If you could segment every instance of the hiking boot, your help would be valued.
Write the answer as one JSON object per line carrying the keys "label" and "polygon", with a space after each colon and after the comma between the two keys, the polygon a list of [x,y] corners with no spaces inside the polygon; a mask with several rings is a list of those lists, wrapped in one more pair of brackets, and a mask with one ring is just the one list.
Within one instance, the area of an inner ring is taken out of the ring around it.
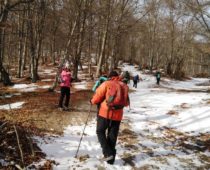
{"label": "hiking boot", "polygon": [[65,106],[64,105],[63,110],[66,111],[71,110],[67,107]]}
{"label": "hiking boot", "polygon": [[107,162],[114,159],[114,156],[112,155],[110,156],[104,157],[100,160],[104,161],[108,161]]}
{"label": "hiking boot", "polygon": [[112,155],[110,156],[109,156],[105,158],[107,163],[111,165],[113,165],[115,161],[115,157],[116,156]]}

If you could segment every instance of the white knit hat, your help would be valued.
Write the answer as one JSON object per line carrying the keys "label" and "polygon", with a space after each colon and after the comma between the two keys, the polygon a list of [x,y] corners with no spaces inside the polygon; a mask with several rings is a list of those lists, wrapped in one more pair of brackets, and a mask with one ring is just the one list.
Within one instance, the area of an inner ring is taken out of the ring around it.
{"label": "white knit hat", "polygon": [[66,62],[64,66],[64,68],[69,69],[70,67],[70,66],[69,62]]}

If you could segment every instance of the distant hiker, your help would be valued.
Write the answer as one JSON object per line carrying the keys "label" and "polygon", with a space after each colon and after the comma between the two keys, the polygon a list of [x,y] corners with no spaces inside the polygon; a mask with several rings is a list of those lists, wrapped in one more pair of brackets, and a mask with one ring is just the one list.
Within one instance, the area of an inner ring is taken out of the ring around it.
{"label": "distant hiker", "polygon": [[127,79],[127,83],[130,83],[130,75],[128,71],[126,71],[125,74],[124,78]]}
{"label": "distant hiker", "polygon": [[138,74],[134,76],[133,79],[133,87],[137,88],[137,83],[138,83],[140,79],[139,80],[139,75]]}
{"label": "distant hiker", "polygon": [[143,81],[144,80],[140,77],[139,76],[138,74],[134,76],[133,79],[133,87],[137,88],[137,84],[139,81]]}
{"label": "distant hiker", "polygon": [[117,72],[116,71],[112,71],[109,75],[109,80],[108,80],[103,83],[97,88],[96,92],[91,100],[91,104],[96,104],[101,103],[101,105],[97,119],[97,124],[96,131],[99,142],[102,148],[103,156],[104,154],[104,160],[108,162],[106,163],[112,164],[114,163],[116,154],[116,150],[115,148],[118,134],[120,125],[123,115],[123,108],[124,106],[128,106],[128,88],[125,88],[126,84],[121,81],[120,80]]}
{"label": "distant hiker", "polygon": [[160,81],[161,75],[160,71],[157,71],[155,75],[156,76],[156,80],[158,82],[156,82],[158,86]]}
{"label": "distant hiker", "polygon": [[[65,66],[64,66],[60,75],[60,82],[61,92],[59,102],[59,109],[62,110],[68,110],[69,103],[70,97],[70,88],[72,79],[71,76],[70,68],[69,64],[65,64]],[[63,103],[65,97],[65,102],[63,106]]]}
{"label": "distant hiker", "polygon": [[108,76],[104,75],[100,77],[96,82],[92,89],[93,92],[95,92],[98,87],[105,81],[109,79],[106,77]]}

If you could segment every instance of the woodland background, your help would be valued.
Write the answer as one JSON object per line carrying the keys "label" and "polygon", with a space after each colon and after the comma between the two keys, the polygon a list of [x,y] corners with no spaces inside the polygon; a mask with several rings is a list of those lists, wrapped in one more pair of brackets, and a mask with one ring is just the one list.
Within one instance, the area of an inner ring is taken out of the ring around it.
{"label": "woodland background", "polygon": [[[78,79],[78,66],[82,67],[83,62],[89,62],[89,68],[92,64],[97,65],[97,70],[94,76],[97,77],[103,72],[107,72],[116,67],[121,60],[136,64],[151,71],[154,69],[163,69],[165,74],[173,78],[180,79],[186,75],[199,76],[209,76],[210,72],[210,50],[209,46],[210,38],[210,0],[207,0],[112,0],[8,0],[0,0],[0,81],[5,85],[12,85],[12,77],[20,78],[25,77],[30,78],[33,83],[40,79],[38,73],[40,65],[50,63],[59,67],[66,61],[70,61],[74,79]],[[90,76],[94,74],[89,70]]]}

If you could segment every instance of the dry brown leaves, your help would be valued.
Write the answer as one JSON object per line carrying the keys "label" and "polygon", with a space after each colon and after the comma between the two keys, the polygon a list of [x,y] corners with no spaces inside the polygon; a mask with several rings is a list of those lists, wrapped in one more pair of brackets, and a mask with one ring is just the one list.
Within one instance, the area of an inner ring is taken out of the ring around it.
{"label": "dry brown leaves", "polygon": [[[18,165],[22,167],[26,167],[28,165],[45,157],[45,155],[37,145],[33,139],[32,140],[32,136],[33,132],[32,131],[27,129],[27,130],[21,126],[16,124],[16,125],[7,122],[1,121],[0,122],[0,142],[1,140],[0,147],[1,154],[0,155],[0,159],[2,159],[9,165],[4,167],[5,168],[13,167],[15,170],[14,165]],[[21,150],[23,154],[23,162],[21,159]],[[0,168],[4,168],[3,167],[0,163]],[[17,132],[16,134],[15,129],[16,127]],[[18,145],[18,141],[19,143],[21,145]]]}

